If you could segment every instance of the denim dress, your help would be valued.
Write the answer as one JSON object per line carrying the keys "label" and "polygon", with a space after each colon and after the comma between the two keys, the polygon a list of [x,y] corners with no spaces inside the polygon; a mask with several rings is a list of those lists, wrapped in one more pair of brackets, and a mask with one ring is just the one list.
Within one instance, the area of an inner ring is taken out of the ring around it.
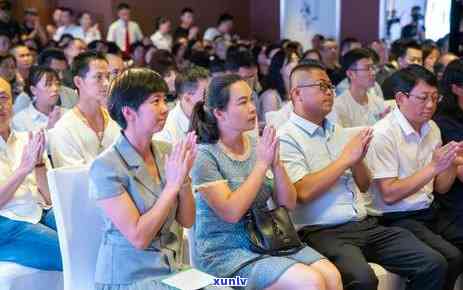
{"label": "denim dress", "polygon": [[[228,277],[239,265],[261,255],[251,250],[245,227],[245,217],[236,223],[229,223],[221,219],[208,204],[201,194],[201,189],[209,184],[226,181],[231,191],[235,191],[246,180],[253,170],[256,160],[256,139],[247,136],[248,152],[240,157],[234,156],[224,151],[224,147],[219,144],[203,144],[199,146],[197,158],[192,170],[193,187],[198,193],[195,198],[196,202],[196,219],[194,229],[195,241],[194,250],[195,264],[203,271],[217,277]],[[233,275],[248,279],[247,289],[262,289],[271,285],[289,268],[298,262],[308,265],[325,258],[314,250],[308,247],[304,247],[298,252],[289,256],[270,256],[257,261],[243,268]],[[259,191],[252,207],[264,208],[272,197],[273,189],[273,180],[267,176]]]}
{"label": "denim dress", "polygon": [[[179,265],[176,261],[176,256],[179,251],[179,238],[176,234],[175,227],[175,217],[178,204],[174,204],[166,221],[147,249],[141,250],[137,249],[128,241],[107,216],[101,211],[104,223],[102,239],[98,254],[95,277],[95,286],[97,290],[131,290],[154,289],[171,289],[159,281],[179,269]],[[170,151],[170,144],[153,140],[152,147],[161,180],[159,184],[149,174],[142,159],[122,133],[112,145],[95,159],[91,166],[90,173],[90,195],[95,201],[114,197],[127,192],[141,215],[145,213],[152,208],[158,199],[165,185],[164,164],[162,157]]]}

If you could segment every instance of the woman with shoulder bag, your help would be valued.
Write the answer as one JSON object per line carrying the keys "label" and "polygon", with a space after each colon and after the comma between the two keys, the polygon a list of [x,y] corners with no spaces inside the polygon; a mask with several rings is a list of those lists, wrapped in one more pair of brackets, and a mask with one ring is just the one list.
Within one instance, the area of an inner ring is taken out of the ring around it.
{"label": "woman with shoulder bag", "polygon": [[[252,92],[246,82],[237,75],[226,75],[213,78],[209,86],[205,102],[198,103],[194,108],[191,125],[198,138],[198,155],[192,170],[193,187],[198,193],[196,197],[197,209],[195,228],[195,248],[196,265],[202,270],[218,277],[234,277],[247,278],[247,289],[319,289],[340,290],[342,286],[340,275],[334,265],[316,251],[300,243],[297,237],[293,238],[294,228],[290,219],[284,214],[286,209],[293,209],[296,204],[296,193],[279,158],[279,143],[274,129],[270,127],[265,128],[262,137],[257,141],[245,132],[253,129],[256,123],[256,110],[251,97]],[[264,210],[272,203],[275,210]]]}

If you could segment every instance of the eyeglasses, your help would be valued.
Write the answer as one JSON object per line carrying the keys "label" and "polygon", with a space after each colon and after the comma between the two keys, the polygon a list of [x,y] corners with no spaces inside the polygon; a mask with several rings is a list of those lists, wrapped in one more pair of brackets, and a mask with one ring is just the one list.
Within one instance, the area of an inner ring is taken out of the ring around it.
{"label": "eyeglasses", "polygon": [[435,104],[441,102],[443,98],[443,96],[436,92],[436,93],[429,94],[425,94],[421,96],[419,95],[415,95],[408,93],[402,92],[408,97],[413,97],[417,100],[419,104],[426,104],[430,100]]}
{"label": "eyeglasses", "polygon": [[378,67],[374,65],[369,65],[363,68],[350,68],[350,70],[355,71],[365,71],[376,72],[378,69]]}
{"label": "eyeglasses", "polygon": [[319,87],[319,90],[324,93],[326,93],[329,91],[333,92],[335,90],[335,86],[330,83],[320,82],[320,83],[304,85],[297,86],[297,88],[314,87]]}

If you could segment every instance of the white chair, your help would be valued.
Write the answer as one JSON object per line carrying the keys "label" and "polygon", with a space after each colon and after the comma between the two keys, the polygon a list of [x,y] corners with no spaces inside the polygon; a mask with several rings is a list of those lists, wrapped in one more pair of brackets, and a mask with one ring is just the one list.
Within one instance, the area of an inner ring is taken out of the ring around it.
{"label": "white chair", "polygon": [[85,290],[94,289],[94,278],[96,261],[101,237],[103,223],[101,218],[97,213],[97,209],[94,202],[89,199],[88,192],[88,168],[78,167],[74,168],[62,168],[49,171],[48,178],[58,232],[63,263],[64,286],[64,290]]}
{"label": "white chair", "polygon": [[63,290],[63,277],[62,272],[50,271],[44,271],[24,266],[10,262],[0,262],[0,290],[23,290],[27,289],[42,290]]}
{"label": "white chair", "polygon": [[404,290],[405,288],[405,281],[399,275],[389,272],[379,265],[378,264],[370,263],[370,267],[372,268],[376,275],[378,279],[378,290]]}

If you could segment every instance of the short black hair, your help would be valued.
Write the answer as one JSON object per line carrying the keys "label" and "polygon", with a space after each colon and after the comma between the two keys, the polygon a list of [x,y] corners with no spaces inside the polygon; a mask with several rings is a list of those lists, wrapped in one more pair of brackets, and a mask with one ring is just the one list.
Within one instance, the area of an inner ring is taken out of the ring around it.
{"label": "short black hair", "polygon": [[181,71],[176,75],[175,82],[175,89],[176,93],[180,96],[185,93],[188,92],[196,91],[198,84],[200,80],[208,79],[209,75],[208,70],[202,67],[193,65],[193,66],[187,68]]}
{"label": "short black hair", "polygon": [[11,33],[7,30],[5,28],[1,28],[3,29],[0,29],[0,36],[4,36],[8,38],[9,38],[10,42],[11,42]]}
{"label": "short black hair", "polygon": [[108,50],[108,46],[106,41],[101,39],[97,40],[94,40],[89,43],[88,44],[87,46],[88,50],[97,50],[103,52],[107,52]]}
{"label": "short black hair", "polygon": [[170,22],[169,18],[162,16],[160,16],[156,18],[155,23],[155,29],[156,31],[159,30],[160,26],[165,23]]}
{"label": "short black hair", "polygon": [[72,17],[74,14],[74,12],[72,8],[68,7],[64,7],[60,9],[62,12],[68,12]]}
{"label": "short black hair", "polygon": [[66,61],[66,58],[64,53],[61,49],[53,48],[47,48],[42,51],[39,55],[37,59],[38,65],[41,66],[50,66],[52,60],[54,59],[62,61]]}
{"label": "short black hair", "polygon": [[227,13],[224,13],[220,15],[218,19],[218,25],[219,25],[224,22],[229,21],[233,21],[233,17],[232,15]]}
{"label": "short black hair", "polygon": [[380,57],[378,53],[373,49],[370,47],[366,47],[368,48],[365,48],[370,54],[372,60],[375,65],[379,63],[380,61]]}
{"label": "short black hair", "polygon": [[439,105],[439,112],[447,114],[456,118],[460,118],[461,111],[458,100],[458,96],[454,94],[452,89],[452,85],[455,85],[459,87],[463,87],[463,60],[460,58],[452,61],[448,64],[443,74],[442,79],[440,85],[440,90],[443,96],[443,100]]}
{"label": "short black hair", "polygon": [[194,14],[194,12],[192,8],[190,7],[185,7],[182,9],[180,14],[182,15],[186,13],[190,13]]}
{"label": "short black hair", "polygon": [[124,10],[122,9],[126,9],[130,10],[130,5],[128,3],[122,2],[120,3],[119,3],[117,7],[117,11]]}
{"label": "short black hair", "polygon": [[199,66],[206,68],[208,68],[212,57],[207,51],[203,50],[191,50],[191,52],[189,54],[187,59],[194,65]]}
{"label": "short black hair", "polygon": [[299,62],[299,64],[294,67],[291,72],[289,77],[290,81],[290,87],[292,90],[293,86],[292,79],[294,74],[300,71],[311,72],[309,71],[316,70],[326,71],[326,69],[324,66],[320,61],[309,59],[304,59]]}
{"label": "short black hair", "polygon": [[281,49],[281,45],[277,44],[273,43],[275,44],[271,44],[266,47],[265,51],[265,55],[268,59],[270,56],[271,51],[277,49]]}
{"label": "short black hair", "polygon": [[366,49],[364,48],[359,48],[348,51],[342,58],[341,61],[342,68],[344,72],[348,70],[360,60],[363,59],[372,59],[371,53]]}
{"label": "short black hair", "polygon": [[348,37],[344,38],[341,42],[340,47],[341,47],[341,51],[345,49],[344,48],[348,45],[351,45],[353,43],[360,43],[360,42],[357,38],[353,37]]}
{"label": "short black hair", "polygon": [[121,72],[111,83],[109,90],[109,96],[108,107],[109,113],[112,119],[115,120],[122,129],[126,129],[127,123],[122,113],[122,110],[125,106],[137,111],[139,108],[152,94],[161,92],[167,94],[168,90],[167,84],[159,74],[147,68],[130,68]]}
{"label": "short black hair", "polygon": [[423,56],[423,62],[433,51],[437,50],[440,54],[440,50],[436,43],[432,40],[428,39],[428,40],[423,41],[421,48],[422,48]]}
{"label": "short black hair", "polygon": [[175,62],[174,58],[170,52],[166,50],[156,50],[153,54],[150,63],[148,64],[149,68],[160,74],[163,77],[167,76],[168,73],[172,71],[177,71],[176,63]]}
{"label": "short black hair", "polygon": [[8,53],[7,54],[1,55],[0,56],[0,64],[2,64],[5,60],[10,59],[12,59],[16,64],[16,60],[15,58],[12,54]]}
{"label": "short black hair", "polygon": [[81,53],[74,58],[71,68],[71,73],[74,78],[76,76],[85,77],[89,69],[90,62],[96,60],[102,60],[106,62],[107,62],[107,59],[106,59],[104,54],[100,52],[92,51],[88,51]]}
{"label": "short black hair", "polygon": [[243,67],[249,68],[258,66],[257,65],[255,59],[251,51],[247,50],[239,50],[228,53],[227,52],[227,57],[225,63],[225,68],[229,71],[234,72],[238,72],[239,69]]}
{"label": "short black hair", "polygon": [[106,41],[107,48],[108,46],[107,53],[110,54],[121,54],[122,52],[118,45],[114,42],[111,41],[107,42]]}
{"label": "short black hair", "polygon": [[420,65],[413,64],[405,68],[397,71],[392,74],[388,79],[389,90],[388,95],[394,97],[397,93],[401,92],[406,93],[410,93],[417,84],[422,81],[429,85],[437,88],[438,84],[436,76],[431,72],[422,66]]}
{"label": "short black hair", "polygon": [[406,54],[408,49],[411,49],[422,50],[422,48],[418,42],[416,40],[412,39],[409,39],[402,42],[400,46],[399,44],[398,51],[398,57],[403,58]]}
{"label": "short black hair", "polygon": [[322,59],[322,57],[319,50],[317,49],[309,49],[305,51],[302,55],[301,59],[306,59],[306,58],[308,55],[313,53],[317,55],[320,60]]}

